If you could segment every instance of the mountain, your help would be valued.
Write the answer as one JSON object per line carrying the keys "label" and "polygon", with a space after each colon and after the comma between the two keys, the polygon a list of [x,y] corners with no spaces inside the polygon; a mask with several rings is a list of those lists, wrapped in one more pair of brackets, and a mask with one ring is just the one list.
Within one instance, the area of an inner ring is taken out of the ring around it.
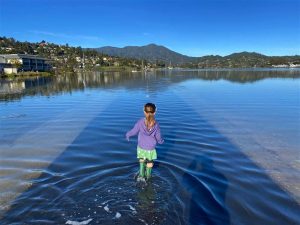
{"label": "mountain", "polygon": [[[63,71],[73,71],[83,67],[83,62],[86,69],[96,69],[115,70],[117,67],[121,69],[130,68],[141,69],[143,65],[147,67],[158,68],[170,65],[185,68],[229,68],[274,67],[300,67],[300,55],[288,56],[268,56],[253,52],[240,52],[225,56],[214,55],[210,55],[199,57],[191,57],[177,53],[163,46],[152,44],[140,47],[136,46],[129,46],[122,48],[109,47],[84,49],[80,47],[73,47],[66,45],[60,45],[43,41],[39,43],[34,43],[17,41],[13,38],[0,37],[0,54],[31,54],[51,59],[53,67]],[[145,59],[149,63],[139,60],[135,59]]]}
{"label": "mountain", "polygon": [[288,66],[291,64],[295,64],[299,65],[300,61],[300,56],[268,56],[254,52],[245,52],[235,53],[225,56],[214,55],[210,55],[199,57],[192,57],[180,54],[165,47],[154,44],[150,44],[145,46],[129,46],[122,48],[113,47],[109,46],[93,49],[100,53],[109,55],[127,58],[141,59],[146,60],[153,63],[162,63],[166,65],[170,65],[170,64],[183,67],[194,68],[233,68],[242,67],[240,68],[249,67],[269,67],[273,65],[284,65]]}
{"label": "mountain", "polygon": [[220,60],[220,65],[227,67],[260,67],[271,66],[271,64],[268,56],[254,52],[244,52],[246,51],[243,52],[230,54],[230,55],[222,57],[221,62]]}
{"label": "mountain", "polygon": [[109,55],[127,58],[143,59],[153,63],[158,62],[162,62],[169,66],[169,64],[176,65],[184,65],[191,66],[191,64],[198,64],[204,67],[212,64],[216,66],[227,65],[225,66],[239,65],[242,63],[251,66],[256,65],[257,62],[260,65],[265,64],[268,56],[253,52],[246,52],[234,53],[230,55],[224,57],[217,55],[211,55],[200,57],[192,57],[180,54],[165,47],[154,44],[150,44],[145,46],[129,46],[122,48],[108,46],[94,49],[95,50],[100,53]]}
{"label": "mountain", "polygon": [[154,44],[148,44],[150,45],[142,46],[129,46],[122,48],[107,46],[104,47],[93,49],[100,53],[106,54],[108,55],[129,58],[143,59],[153,63],[158,62],[163,62],[168,65],[171,63],[172,65],[177,64],[182,64],[191,62],[195,62],[197,59],[197,57],[191,57],[184,55],[181,54],[171,50],[163,46],[161,46]]}
{"label": "mountain", "polygon": [[[22,42],[18,41],[13,38],[0,37],[0,54],[32,54],[51,59],[53,67],[63,70],[73,70],[77,68],[82,68],[82,61],[84,60],[85,68],[94,68],[99,67],[109,69],[115,69],[115,67],[124,68],[128,67],[140,69],[143,65],[149,67],[158,68],[170,65],[175,66],[179,66],[183,68],[234,68],[257,67],[300,67],[300,55],[288,56],[268,56],[253,52],[246,52],[234,53],[226,56],[210,55],[199,57],[190,57],[173,51],[165,47],[154,44],[139,47],[137,46],[129,46],[122,48],[111,47],[93,48],[84,49],[80,47],[73,47],[66,45],[60,45],[43,41],[39,43]],[[140,60],[135,59],[144,59],[151,63],[146,64]]]}

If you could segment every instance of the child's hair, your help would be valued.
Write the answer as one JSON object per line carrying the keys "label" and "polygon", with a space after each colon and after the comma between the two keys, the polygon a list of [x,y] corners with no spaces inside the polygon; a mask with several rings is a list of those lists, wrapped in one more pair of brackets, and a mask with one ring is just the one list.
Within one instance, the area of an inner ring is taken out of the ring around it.
{"label": "child's hair", "polygon": [[156,108],[155,104],[151,103],[146,103],[144,106],[144,110],[145,112],[146,108],[151,108],[151,110],[153,113],[156,112]]}

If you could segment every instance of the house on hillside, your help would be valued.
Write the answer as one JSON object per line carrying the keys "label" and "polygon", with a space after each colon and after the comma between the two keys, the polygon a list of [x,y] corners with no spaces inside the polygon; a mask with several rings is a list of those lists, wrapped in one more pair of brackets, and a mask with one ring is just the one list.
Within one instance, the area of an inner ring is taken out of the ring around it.
{"label": "house on hillside", "polygon": [[7,74],[16,73],[20,71],[37,71],[42,72],[51,70],[51,66],[49,63],[50,60],[36,55],[22,54],[4,54],[0,55],[0,72]]}

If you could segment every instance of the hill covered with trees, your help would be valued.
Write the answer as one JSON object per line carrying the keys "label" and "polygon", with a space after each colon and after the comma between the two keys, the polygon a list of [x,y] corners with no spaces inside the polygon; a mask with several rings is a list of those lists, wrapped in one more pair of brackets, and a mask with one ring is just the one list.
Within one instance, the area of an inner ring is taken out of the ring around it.
{"label": "hill covered with trees", "polygon": [[88,70],[95,69],[113,70],[116,69],[122,70],[123,69],[139,69],[143,66],[141,65],[152,66],[144,60],[124,58],[120,57],[111,56],[104,54],[100,53],[93,49],[86,49],[79,47],[74,47],[67,45],[69,44],[61,45],[47,42],[43,40],[37,43],[25,42],[18,41],[13,38],[0,37],[0,54],[26,54],[37,55],[41,57],[44,57],[50,60],[50,64],[56,69],[63,71],[75,71],[79,69],[84,68]]}
{"label": "hill covered with trees", "polygon": [[192,68],[234,68],[257,67],[266,67],[287,66],[299,64],[300,66],[300,55],[292,56],[268,56],[253,52],[247,52],[235,53],[227,56],[211,55],[200,57],[190,57],[173,51],[163,46],[152,44],[144,46],[129,46],[122,48],[110,47],[110,46],[99,48],[95,48],[95,50],[103,54],[107,54],[113,56],[127,57],[147,60],[152,63],[158,64],[163,64],[166,66],[174,66]]}
{"label": "hill covered with trees", "polygon": [[90,48],[72,47],[67,44],[61,45],[47,42],[43,40],[37,43],[25,42],[18,41],[13,38],[0,37],[0,54],[29,54],[36,55],[47,58],[55,69],[66,71],[75,71],[83,68],[89,70],[137,70],[151,68],[169,67],[167,66],[186,68],[240,68],[263,67],[291,67],[300,66],[300,55],[290,56],[268,56],[253,52],[245,52],[235,53],[227,56],[211,55],[199,57],[192,57],[180,54],[165,47],[154,44],[150,44],[145,46],[129,46],[122,48],[110,47],[110,46],[99,48]]}

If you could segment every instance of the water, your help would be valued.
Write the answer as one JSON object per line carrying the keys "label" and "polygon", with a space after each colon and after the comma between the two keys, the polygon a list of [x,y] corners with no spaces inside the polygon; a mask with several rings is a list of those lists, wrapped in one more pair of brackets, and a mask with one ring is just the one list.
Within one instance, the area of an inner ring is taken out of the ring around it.
{"label": "water", "polygon": [[[183,70],[161,71],[146,73],[91,73],[11,81],[0,80],[0,212],[1,224],[226,224],[300,224],[300,154],[300,70],[262,70],[211,70],[207,71]],[[152,180],[146,185],[136,183],[134,176],[138,169],[136,157],[136,137],[127,142],[124,135],[143,114],[142,107],[146,102],[155,102],[158,108],[157,119],[160,123],[165,143],[157,147],[158,159],[155,163]]]}

